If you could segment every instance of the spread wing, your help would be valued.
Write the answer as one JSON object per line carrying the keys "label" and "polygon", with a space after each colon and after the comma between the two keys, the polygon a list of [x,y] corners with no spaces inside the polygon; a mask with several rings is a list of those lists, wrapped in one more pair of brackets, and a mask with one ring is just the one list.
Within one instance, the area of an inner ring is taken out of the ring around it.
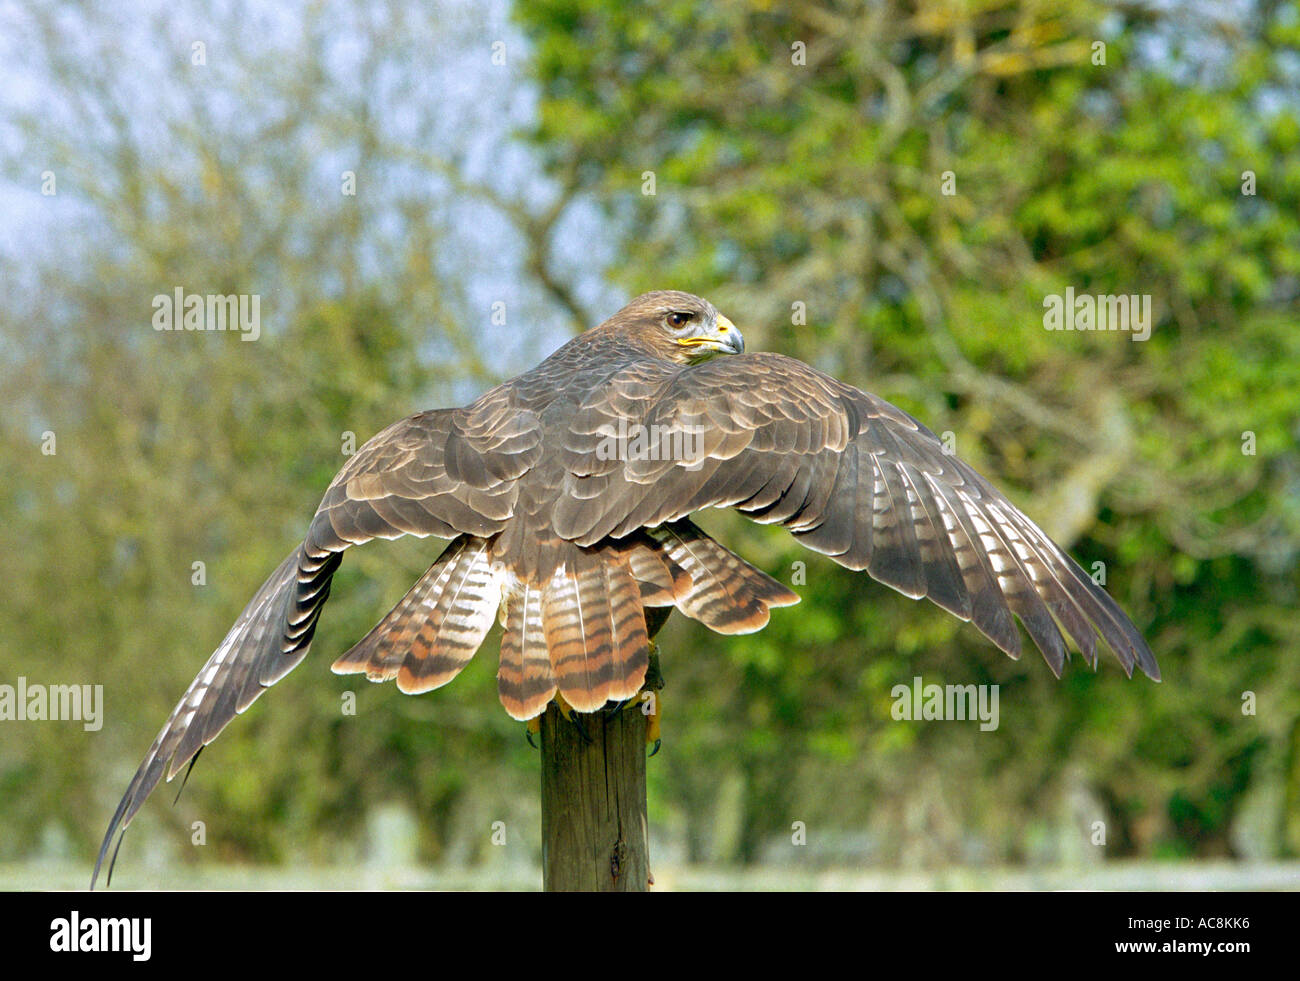
{"label": "spread wing", "polygon": [[1096,635],[1100,636],[1130,675],[1135,665],[1158,680],[1159,670],[1146,642],[1117,604],[1025,515],[970,467],[946,451],[935,435],[907,413],[870,394],[844,384],[797,360],[767,352],[715,360],[687,368],[647,360],[626,367],[578,408],[570,422],[565,449],[565,489],[553,516],[557,533],[582,545],[678,519],[704,507],[734,507],[757,521],[784,523],[802,543],[913,598],[925,597],[972,624],[1012,657],[1020,656],[1018,617],[1058,677],[1068,654],[1058,623],[1092,666],[1096,664]]}
{"label": "spread wing", "polygon": [[246,607],[171,714],[130,783],[108,826],[92,879],[92,889],[117,832],[124,830],[161,778],[172,779],[218,732],[305,657],[334,574],[347,547],[377,538],[393,539],[404,535],[454,537],[460,534],[487,535],[500,531],[514,510],[518,480],[541,456],[540,424],[532,413],[518,408],[508,385],[487,393],[470,408],[422,412],[392,425],[366,443],[330,483],[303,542],[275,570]]}

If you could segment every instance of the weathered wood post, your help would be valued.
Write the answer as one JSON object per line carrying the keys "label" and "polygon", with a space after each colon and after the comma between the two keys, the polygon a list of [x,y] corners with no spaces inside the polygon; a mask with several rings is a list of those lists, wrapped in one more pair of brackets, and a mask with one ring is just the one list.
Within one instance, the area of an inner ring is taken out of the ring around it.
{"label": "weathered wood post", "polygon": [[640,892],[648,890],[649,876],[646,775],[646,716],[635,703],[612,715],[602,713],[576,715],[582,730],[563,717],[553,702],[541,719],[543,885],[546,891],[581,891]]}

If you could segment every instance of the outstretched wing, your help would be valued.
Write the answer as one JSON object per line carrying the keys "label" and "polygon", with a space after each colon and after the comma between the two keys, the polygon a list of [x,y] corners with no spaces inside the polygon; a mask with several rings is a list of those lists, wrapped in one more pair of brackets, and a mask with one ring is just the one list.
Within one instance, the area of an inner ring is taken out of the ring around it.
{"label": "outstretched wing", "polygon": [[125,829],[159,780],[172,778],[238,714],[246,710],[266,688],[278,681],[306,655],[333,576],[347,547],[377,538],[393,539],[404,535],[454,537],[460,534],[489,535],[500,531],[515,508],[517,480],[541,457],[540,425],[531,412],[517,410],[509,386],[492,390],[467,409],[425,411],[390,426],[367,442],[331,482],[303,541],[267,579],[176,706],[142,762],[112,818],[99,853],[91,883],[92,889],[117,833]]}
{"label": "outstretched wing", "polygon": [[585,402],[571,419],[565,447],[565,489],[553,516],[557,533],[582,545],[676,520],[704,507],[734,507],[758,521],[785,523],[802,543],[913,598],[926,597],[976,627],[1013,658],[1020,655],[1019,618],[1058,677],[1068,653],[1058,625],[1063,626],[1091,666],[1096,664],[1096,635],[1100,635],[1130,675],[1135,665],[1158,680],[1159,670],[1146,642],[1117,604],[1025,515],[970,467],[946,451],[936,436],[906,412],[796,360],[775,354],[736,355],[686,368],[646,360],[628,366]]}
{"label": "outstretched wing", "polygon": [[92,890],[118,830],[124,830],[161,778],[171,779],[239,713],[243,712],[262,692],[296,665],[308,651],[321,605],[328,595],[331,577],[341,558],[336,554],[317,569],[319,588],[297,630],[288,631],[289,604],[308,581],[299,581],[304,549],[300,545],[285,559],[260,588],[172,712],[133,777],[108,826],[92,876]]}

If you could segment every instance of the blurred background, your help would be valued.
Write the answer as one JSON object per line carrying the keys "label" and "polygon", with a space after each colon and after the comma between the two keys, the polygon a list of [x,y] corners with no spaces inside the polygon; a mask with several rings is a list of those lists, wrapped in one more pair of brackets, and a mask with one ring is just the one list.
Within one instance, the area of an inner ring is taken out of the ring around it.
{"label": "blurred background", "polygon": [[[83,887],[112,809],[168,713],[259,584],[299,538],[346,451],[403,414],[468,401],[652,287],[703,293],[744,330],[749,347],[795,355],[920,416],[1104,582],[1152,643],[1165,680],[1129,679],[1109,656],[1094,673],[1076,657],[1058,682],[1033,650],[1012,662],[969,626],[803,550],[785,533],[718,512],[701,523],[804,597],[754,636],[723,638],[677,616],[663,634],[665,749],[649,763],[652,868],[664,888],[1294,888],[1300,885],[1300,20],[1297,2],[1121,2],[982,0],[841,2],[548,0],[428,3],[145,0],[126,5],[0,0],[0,555],[0,684],[103,684],[103,724],[0,721],[0,888]],[[308,659],[207,748],[182,796],[162,786],[130,828],[115,887],[539,887],[539,757],[495,699],[496,633],[453,685],[418,698],[327,670],[404,592],[443,546],[432,539],[371,544],[348,553]],[[920,676],[928,683],[1000,685],[1000,724],[894,721],[890,689]],[[176,291],[260,296],[261,336],[153,330],[153,297]],[[1152,335],[1046,331],[1043,300],[1066,292],[1151,296]]]}

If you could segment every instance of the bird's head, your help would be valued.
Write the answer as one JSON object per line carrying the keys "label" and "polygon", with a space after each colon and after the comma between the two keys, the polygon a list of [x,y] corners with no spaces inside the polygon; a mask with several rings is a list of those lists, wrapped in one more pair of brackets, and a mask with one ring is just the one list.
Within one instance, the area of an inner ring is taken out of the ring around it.
{"label": "bird's head", "polygon": [[612,317],[606,324],[626,331],[651,347],[658,356],[682,364],[693,364],[718,354],[738,354],[744,352],[744,337],[729,319],[721,314],[706,300],[688,293],[676,291],[657,291],[640,295]]}

